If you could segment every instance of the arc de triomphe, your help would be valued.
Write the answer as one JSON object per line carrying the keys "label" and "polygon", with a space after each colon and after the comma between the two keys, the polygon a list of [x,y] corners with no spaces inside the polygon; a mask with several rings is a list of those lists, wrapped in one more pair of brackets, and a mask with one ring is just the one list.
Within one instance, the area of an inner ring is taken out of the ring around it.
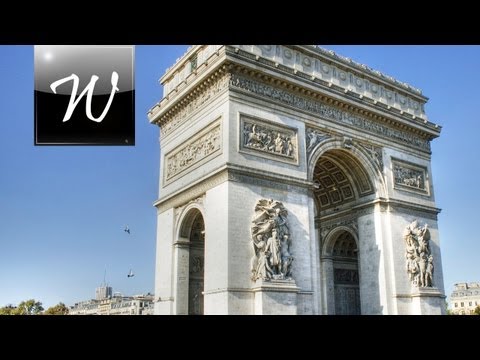
{"label": "arc de triomphe", "polygon": [[160,197],[155,203],[158,217],[155,292],[155,314],[444,314],[444,291],[437,219],[432,180],[430,141],[439,136],[441,128],[428,121],[424,109],[427,98],[417,89],[332,52],[315,46],[245,45],[201,45],[192,47],[163,75],[164,98],[149,111],[150,123],[160,126]]}

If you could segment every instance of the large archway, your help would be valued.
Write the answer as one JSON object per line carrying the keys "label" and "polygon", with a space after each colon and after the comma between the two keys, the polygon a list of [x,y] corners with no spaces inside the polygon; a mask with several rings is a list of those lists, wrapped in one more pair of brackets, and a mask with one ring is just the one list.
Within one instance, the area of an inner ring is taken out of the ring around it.
{"label": "large archway", "polygon": [[334,297],[335,303],[335,315],[361,315],[360,293],[358,263],[358,250],[355,239],[350,232],[344,230],[338,232],[334,241],[332,252],[333,268]]}
{"label": "large archway", "polygon": [[204,272],[205,230],[203,216],[198,212],[191,227],[189,251],[189,273],[188,296],[188,315],[204,315],[204,302],[203,298],[204,284]]}
{"label": "large archway", "polygon": [[175,255],[176,287],[176,314],[191,315],[204,315],[204,295],[205,241],[205,225],[203,215],[201,211],[194,203],[184,208],[180,215],[178,225],[178,239],[174,244],[176,251]]}
{"label": "large archway", "polygon": [[322,153],[314,161],[311,168],[312,179],[314,186],[313,191],[316,209],[315,223],[318,231],[320,258],[322,314],[354,315],[361,314],[361,307],[362,278],[360,268],[361,261],[360,254],[361,241],[359,241],[358,224],[359,208],[372,207],[372,201],[379,197],[375,174],[377,170],[373,164],[368,162],[368,157],[360,150],[351,146],[347,148],[337,143],[325,144],[323,150],[318,150],[317,154]]}

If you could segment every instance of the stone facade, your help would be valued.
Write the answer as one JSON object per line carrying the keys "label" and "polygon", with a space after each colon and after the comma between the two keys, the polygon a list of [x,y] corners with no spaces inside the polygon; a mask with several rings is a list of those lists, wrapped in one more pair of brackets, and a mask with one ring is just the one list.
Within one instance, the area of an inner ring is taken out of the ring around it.
{"label": "stone facade", "polygon": [[459,283],[455,285],[454,290],[450,296],[449,307],[451,312],[456,315],[468,315],[473,314],[477,306],[480,306],[480,283]]}
{"label": "stone facade", "polygon": [[153,301],[153,295],[145,295],[127,296],[115,295],[105,298],[88,300],[77,303],[69,309],[69,315],[153,315],[154,310]]}
{"label": "stone facade", "polygon": [[[430,165],[431,153],[430,142],[440,134],[441,128],[429,121],[424,111],[427,98],[417,89],[332,52],[313,46],[247,45],[201,45],[192,47],[162,76],[165,97],[148,112],[150,123],[160,126],[160,197],[155,203],[158,216],[155,314],[440,314],[444,312],[444,291],[437,218]],[[428,229],[428,241],[424,233],[420,229]]]}

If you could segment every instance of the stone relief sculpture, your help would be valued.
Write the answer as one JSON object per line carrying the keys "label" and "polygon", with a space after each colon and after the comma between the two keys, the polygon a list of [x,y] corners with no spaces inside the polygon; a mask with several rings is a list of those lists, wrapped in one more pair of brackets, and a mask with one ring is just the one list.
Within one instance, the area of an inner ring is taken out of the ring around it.
{"label": "stone relief sculpture", "polygon": [[248,121],[243,121],[243,148],[253,149],[256,150],[274,155],[278,155],[295,160],[296,158],[296,137],[294,132],[286,129],[285,130],[281,130],[256,123]]}
{"label": "stone relief sculpture", "polygon": [[252,260],[251,268],[253,281],[260,279],[267,281],[273,279],[278,280],[291,279],[291,266],[294,259],[290,252],[291,236],[287,221],[287,217],[288,213],[282,203],[271,199],[260,199],[255,206],[255,214],[252,221],[251,234],[253,246],[255,254]]}
{"label": "stone relief sculpture", "polygon": [[376,135],[404,144],[408,144],[417,148],[430,151],[430,141],[402,130],[396,129],[372,120],[364,116],[358,115],[346,110],[341,110],[334,107],[313,99],[297,95],[291,92],[276,88],[272,86],[242,76],[237,74],[232,74],[229,86],[247,91],[277,102],[319,115],[330,120],[365,130]]}
{"label": "stone relief sculpture", "polygon": [[330,135],[321,131],[309,128],[306,129],[306,135],[307,147],[306,151],[308,155],[313,149],[314,149],[317,144],[326,139],[330,137]]}
{"label": "stone relief sculpture", "polygon": [[394,172],[394,178],[395,184],[401,185],[416,189],[426,190],[425,183],[425,175],[424,171],[414,169],[402,166],[398,164],[394,163],[393,174]]}
{"label": "stone relief sculpture", "polygon": [[361,147],[369,154],[370,158],[374,164],[378,167],[380,171],[383,171],[383,160],[382,149],[379,147],[369,144],[365,144],[359,143],[360,147]]}
{"label": "stone relief sculpture", "polygon": [[420,228],[416,219],[412,223],[407,226],[404,232],[404,239],[406,243],[406,268],[411,284],[417,287],[433,287],[433,276],[434,266],[429,243],[430,237],[430,232],[427,224]]}
{"label": "stone relief sculpture", "polygon": [[343,140],[343,144],[342,144],[345,149],[351,149],[353,146],[353,139],[349,137],[344,137]]}
{"label": "stone relief sculpture", "polygon": [[179,151],[172,155],[168,155],[166,158],[166,179],[168,180],[196,163],[202,160],[211,154],[221,149],[220,125],[217,125],[207,133],[186,145]]}

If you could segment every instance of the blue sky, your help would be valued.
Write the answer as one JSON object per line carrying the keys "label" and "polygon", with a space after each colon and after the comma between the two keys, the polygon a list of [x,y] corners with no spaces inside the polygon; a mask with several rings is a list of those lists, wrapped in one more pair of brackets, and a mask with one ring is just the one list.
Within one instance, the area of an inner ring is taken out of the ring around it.
{"label": "blue sky", "polygon": [[[185,52],[187,46],[136,46],[136,147],[37,147],[33,146],[33,46],[0,46],[0,306],[34,298],[49,306],[61,301],[68,304],[94,297],[96,287],[102,283],[105,265],[107,269],[107,282],[117,291],[126,294],[154,292],[154,278],[156,217],[152,204],[158,195],[159,154],[158,129],[148,123],[145,112],[161,98],[162,90],[157,80],[174,61]],[[430,121],[443,126],[441,137],[432,142],[432,171],[437,207],[443,208],[438,218],[446,293],[450,293],[455,282],[480,281],[479,261],[480,245],[477,235],[479,192],[474,189],[480,173],[479,151],[476,147],[480,126],[477,104],[480,98],[480,46],[339,46],[323,45],[328,48],[421,89],[430,100],[425,108]],[[137,275],[128,279],[126,275],[131,267]],[[126,223],[131,229],[130,236],[122,230]]]}

